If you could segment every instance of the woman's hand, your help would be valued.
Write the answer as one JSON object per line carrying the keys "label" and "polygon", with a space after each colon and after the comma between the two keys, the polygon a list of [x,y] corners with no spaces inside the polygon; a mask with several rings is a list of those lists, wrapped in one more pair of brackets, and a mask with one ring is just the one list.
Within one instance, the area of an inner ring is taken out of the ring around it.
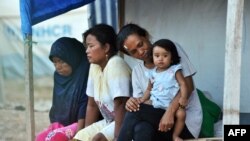
{"label": "woman's hand", "polygon": [[166,110],[166,111],[161,119],[159,124],[159,128],[158,130],[162,132],[166,132],[172,129],[174,125],[174,115],[172,111],[170,110]]}
{"label": "woman's hand", "polygon": [[134,112],[139,110],[139,107],[140,103],[141,103],[139,98],[130,97],[127,101],[126,104],[125,109],[126,107],[126,110],[131,112],[134,111]]}

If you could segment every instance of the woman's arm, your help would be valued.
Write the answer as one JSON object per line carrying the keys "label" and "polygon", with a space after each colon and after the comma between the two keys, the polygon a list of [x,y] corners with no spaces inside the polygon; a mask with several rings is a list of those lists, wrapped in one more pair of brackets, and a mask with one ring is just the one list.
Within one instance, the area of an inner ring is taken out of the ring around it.
{"label": "woman's arm", "polygon": [[[178,110],[179,106],[179,100],[181,96],[180,91],[178,93],[170,104],[163,116],[159,124],[159,131],[165,132],[172,128],[174,124],[174,116],[176,111]],[[185,81],[187,86],[188,95],[189,97],[194,89],[193,81],[192,76],[187,76],[189,77],[185,77]]]}
{"label": "woman's arm", "polygon": [[144,91],[144,95],[140,98],[140,102],[142,103],[150,99],[150,92],[152,88],[152,84],[149,80],[148,85],[148,86],[145,92]]}
{"label": "woman's arm", "polygon": [[95,102],[93,97],[89,97],[88,100],[87,108],[86,113],[85,127],[86,127],[95,122],[98,121],[100,113],[99,109],[96,103],[97,102]]}
{"label": "woman's arm", "polygon": [[180,94],[181,96],[179,100],[179,105],[181,108],[185,108],[183,107],[187,106],[188,102],[188,96],[189,98],[188,91],[188,90],[186,82],[184,77],[181,71],[182,70],[178,70],[175,75],[177,81],[179,85],[180,89],[179,92],[180,90]]}
{"label": "woman's arm", "polygon": [[115,133],[114,137],[117,138],[119,134],[120,129],[123,121],[124,116],[126,111],[124,107],[125,107],[126,102],[128,98],[126,97],[118,97],[114,99],[114,103],[115,119],[115,130],[114,135]]}
{"label": "woman's arm", "polygon": [[[140,98],[141,97],[143,96],[144,92],[145,91],[147,87],[146,87],[148,79],[144,74],[144,70],[140,69],[142,68],[138,66],[140,65],[138,65],[134,67],[132,71],[132,83],[133,93],[133,97],[131,97],[127,100],[126,105],[126,110],[131,112],[134,111],[134,112],[139,110]],[[145,88],[143,87],[144,85],[145,82]]]}
{"label": "woman's arm", "polygon": [[188,94],[188,99],[194,90],[194,85],[192,76],[187,76],[186,78],[185,76],[185,81],[187,86]]}
{"label": "woman's arm", "polygon": [[85,124],[85,119],[78,119],[77,126],[77,131],[78,131],[84,128]]}

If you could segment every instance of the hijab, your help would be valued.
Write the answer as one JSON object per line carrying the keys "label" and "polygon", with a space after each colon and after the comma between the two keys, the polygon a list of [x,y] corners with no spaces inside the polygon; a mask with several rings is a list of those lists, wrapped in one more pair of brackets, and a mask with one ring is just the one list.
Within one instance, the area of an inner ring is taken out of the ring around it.
{"label": "hijab", "polygon": [[56,72],[55,70],[54,75],[54,82],[53,95],[52,106],[49,115],[51,123],[55,122],[59,122],[65,126],[69,125],[75,122],[79,119],[85,118],[85,114],[87,105],[87,99],[86,90],[89,68],[89,64],[83,44],[74,38],[65,37],[61,37],[55,41],[52,45],[49,58],[52,62],[52,57],[58,57],[72,67],[72,71],[71,75],[67,76],[63,76]]}

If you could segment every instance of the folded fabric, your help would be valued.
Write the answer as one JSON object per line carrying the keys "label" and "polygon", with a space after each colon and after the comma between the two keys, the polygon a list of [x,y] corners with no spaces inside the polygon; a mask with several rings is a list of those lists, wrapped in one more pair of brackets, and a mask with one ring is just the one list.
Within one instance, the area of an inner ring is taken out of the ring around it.
{"label": "folded fabric", "polygon": [[220,107],[215,103],[207,98],[201,90],[197,89],[198,95],[201,103],[203,114],[203,118],[202,125],[199,137],[213,137],[214,135],[214,123],[216,123],[219,119],[222,113],[222,111]]}
{"label": "folded fabric", "polygon": [[57,133],[53,133],[50,138],[46,138],[46,141],[69,141],[69,138],[64,134],[66,133],[59,132],[55,132]]}

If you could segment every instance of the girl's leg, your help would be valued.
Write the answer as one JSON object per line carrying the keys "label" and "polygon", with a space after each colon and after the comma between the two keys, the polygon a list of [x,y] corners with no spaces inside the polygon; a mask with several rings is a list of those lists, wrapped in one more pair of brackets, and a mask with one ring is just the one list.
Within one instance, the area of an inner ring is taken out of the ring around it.
{"label": "girl's leg", "polygon": [[194,139],[194,137],[188,129],[186,125],[185,125],[180,135],[181,138],[184,139]]}
{"label": "girl's leg", "polygon": [[184,109],[178,109],[176,113],[176,123],[174,127],[173,137],[173,141],[183,141],[182,137],[181,139],[180,136],[180,135],[182,131],[184,128],[185,124],[185,120],[186,114]]}

